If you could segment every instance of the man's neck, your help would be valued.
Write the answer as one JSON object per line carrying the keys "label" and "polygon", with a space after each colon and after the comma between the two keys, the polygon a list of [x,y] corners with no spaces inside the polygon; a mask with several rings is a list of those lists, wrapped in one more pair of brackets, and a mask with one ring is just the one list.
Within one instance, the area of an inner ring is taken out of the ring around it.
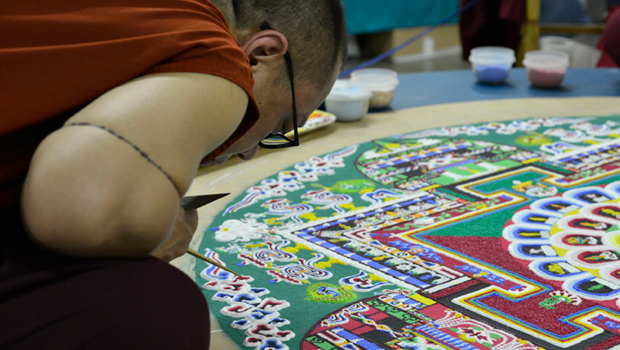
{"label": "man's neck", "polygon": [[232,32],[236,28],[235,21],[234,11],[233,0],[211,0],[212,3],[223,13],[226,20]]}
{"label": "man's neck", "polygon": [[235,16],[234,0],[210,0],[223,14],[228,24],[230,31],[236,40],[241,43],[248,37],[252,34],[250,30],[243,30],[238,27]]}

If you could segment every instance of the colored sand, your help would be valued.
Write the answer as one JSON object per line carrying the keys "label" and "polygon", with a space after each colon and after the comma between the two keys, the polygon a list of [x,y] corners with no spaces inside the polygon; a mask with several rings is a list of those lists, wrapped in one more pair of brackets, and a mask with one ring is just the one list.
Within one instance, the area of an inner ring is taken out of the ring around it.
{"label": "colored sand", "polygon": [[493,65],[491,66],[477,66],[475,72],[476,76],[480,82],[487,83],[493,83],[495,84],[500,83],[506,80],[509,73],[510,67],[506,65]]}
{"label": "colored sand", "polygon": [[527,70],[527,75],[530,82],[535,86],[548,88],[555,87],[559,86],[562,82],[565,76],[565,70],[555,70],[541,69],[531,68]]}

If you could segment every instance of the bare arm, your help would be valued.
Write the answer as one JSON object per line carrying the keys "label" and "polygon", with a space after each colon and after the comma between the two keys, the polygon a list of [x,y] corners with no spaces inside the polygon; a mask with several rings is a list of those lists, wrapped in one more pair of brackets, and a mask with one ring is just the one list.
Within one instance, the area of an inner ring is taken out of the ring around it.
{"label": "bare arm", "polygon": [[107,127],[134,143],[170,175],[172,181],[131,147],[103,130],[93,127],[65,127],[49,135],[39,146],[31,164],[22,195],[22,210],[25,224],[34,240],[55,251],[74,256],[127,257],[146,256],[168,238],[179,209],[179,199],[190,186],[201,159],[222,143],[233,133],[245,114],[248,98],[242,89],[229,81],[210,75],[186,73],[171,73],[146,76],[129,82],[106,93],[71,118],[67,123],[86,122]]}

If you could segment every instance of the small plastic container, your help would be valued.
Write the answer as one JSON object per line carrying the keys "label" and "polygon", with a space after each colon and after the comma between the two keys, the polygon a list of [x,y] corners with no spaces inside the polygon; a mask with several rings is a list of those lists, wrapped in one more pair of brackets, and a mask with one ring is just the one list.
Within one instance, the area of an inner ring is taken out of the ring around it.
{"label": "small plastic container", "polygon": [[487,84],[500,84],[506,81],[513,65],[516,62],[515,51],[509,48],[488,46],[490,47],[479,47],[471,50],[469,58],[473,71],[479,82]]}
{"label": "small plastic container", "polygon": [[369,101],[373,94],[370,90],[364,87],[351,85],[348,80],[338,80],[325,100],[325,107],[328,112],[334,114],[338,121],[343,121],[347,122],[360,120],[363,116],[367,114],[369,109]]}
{"label": "small plastic container", "polygon": [[526,53],[522,64],[525,66],[528,79],[533,86],[543,88],[556,88],[561,85],[565,77],[568,68],[570,64],[569,54],[565,52],[553,51],[531,51]]}
{"label": "small plastic container", "polygon": [[389,69],[377,68],[359,69],[351,73],[351,84],[357,86],[365,87],[372,91],[372,97],[370,98],[369,105],[370,109],[380,109],[387,108],[393,100],[394,96],[395,90],[399,83],[397,72]]}

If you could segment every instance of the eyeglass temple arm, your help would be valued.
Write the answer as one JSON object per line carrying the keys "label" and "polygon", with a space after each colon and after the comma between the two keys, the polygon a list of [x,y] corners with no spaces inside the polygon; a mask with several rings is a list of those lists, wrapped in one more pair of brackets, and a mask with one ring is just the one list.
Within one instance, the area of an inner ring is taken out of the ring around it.
{"label": "eyeglass temple arm", "polygon": [[[287,65],[288,71],[290,78],[291,91],[293,112],[294,140],[295,145],[299,145],[298,135],[297,114],[295,96],[294,80],[294,76],[292,64],[292,60],[288,51],[284,55]],[[266,22],[265,22],[260,26],[261,30],[272,30],[271,26]]]}

